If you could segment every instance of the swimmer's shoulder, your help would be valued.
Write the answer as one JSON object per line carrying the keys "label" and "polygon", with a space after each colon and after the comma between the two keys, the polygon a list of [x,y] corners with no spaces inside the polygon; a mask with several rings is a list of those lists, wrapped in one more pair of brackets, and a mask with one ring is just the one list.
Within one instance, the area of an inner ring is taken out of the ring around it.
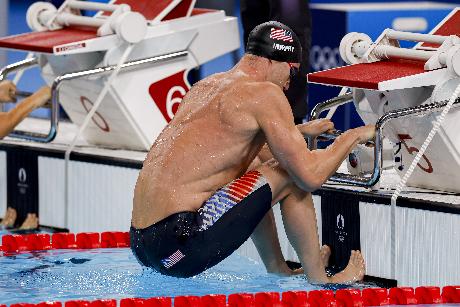
{"label": "swimmer's shoulder", "polygon": [[284,105],[288,103],[285,95],[281,88],[273,83],[268,81],[254,82],[245,82],[242,86],[242,90],[247,94],[249,99],[253,100],[256,102],[260,101],[264,103],[265,106],[270,105],[280,105],[278,104]]}

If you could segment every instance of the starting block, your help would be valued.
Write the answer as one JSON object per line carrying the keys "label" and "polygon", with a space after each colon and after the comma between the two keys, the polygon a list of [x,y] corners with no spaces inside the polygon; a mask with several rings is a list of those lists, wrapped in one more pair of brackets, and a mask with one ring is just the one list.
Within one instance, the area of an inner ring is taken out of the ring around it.
{"label": "starting block", "polygon": [[[239,47],[237,18],[225,16],[223,11],[194,8],[195,0],[171,0],[151,1],[117,0],[106,4],[84,1],[66,0],[59,9],[46,2],[36,2],[28,9],[27,22],[35,32],[27,33],[0,39],[0,47],[31,52],[35,55],[23,61],[9,65],[0,71],[0,81],[6,78],[8,74],[39,66],[43,77],[52,90],[52,113],[49,134],[38,134],[33,132],[15,131],[11,136],[42,142],[51,142],[58,131],[58,105],[62,106],[74,124],[81,125],[108,79],[108,74],[115,69],[129,45],[133,48],[116,78],[110,85],[109,89],[96,113],[92,117],[82,135],[88,143],[108,147],[138,150],[148,150],[157,136],[174,115],[183,97],[190,87],[187,77],[189,70]],[[79,10],[96,10],[94,17],[82,16]]]}
{"label": "starting block", "polygon": [[[460,9],[456,8],[428,34],[404,32],[386,29],[374,43],[364,33],[349,33],[341,40],[340,53],[345,62],[351,65],[314,73],[308,75],[309,82],[349,88],[351,92],[317,105],[312,112],[312,118],[317,118],[322,111],[343,104],[353,101],[358,113],[365,123],[376,125],[376,140],[374,148],[374,164],[366,160],[367,168],[360,165],[359,157],[367,155],[352,154],[353,161],[348,161],[349,173],[356,173],[353,169],[360,169],[359,175],[337,174],[330,180],[339,182],[371,187],[378,183],[383,163],[383,135],[394,145],[394,167],[401,176],[407,171],[411,162],[420,149],[438,116],[460,83]],[[438,132],[425,152],[408,182],[409,186],[431,189],[460,192],[460,144],[457,131],[459,129],[458,112],[455,108],[458,101],[458,96],[452,109],[447,115]],[[413,48],[401,48],[399,42],[403,40],[418,42]]]}

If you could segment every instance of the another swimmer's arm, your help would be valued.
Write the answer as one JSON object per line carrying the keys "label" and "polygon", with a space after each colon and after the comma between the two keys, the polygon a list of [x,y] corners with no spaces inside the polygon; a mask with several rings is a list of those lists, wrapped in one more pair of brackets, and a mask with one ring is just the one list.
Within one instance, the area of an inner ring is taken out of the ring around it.
{"label": "another swimmer's arm", "polygon": [[43,105],[50,99],[51,95],[50,88],[45,86],[29,97],[25,99],[20,103],[13,109],[5,113],[0,113],[0,139],[8,135],[14,128],[17,125],[31,112],[35,109]]}
{"label": "another swimmer's arm", "polygon": [[10,80],[0,81],[0,103],[3,102],[15,102],[16,100],[16,88],[13,82],[9,81]]}
{"label": "another swimmer's arm", "polygon": [[271,151],[280,164],[291,176],[299,187],[306,191],[313,191],[317,189],[337,170],[341,163],[358,143],[362,143],[373,137],[374,133],[373,127],[366,126],[355,129],[349,130],[336,139],[332,145],[323,150],[309,151],[306,143],[302,135],[293,123],[293,116],[288,103],[283,93],[276,88],[262,92],[268,97],[261,97],[265,101],[272,101],[269,107],[265,106],[261,107],[256,104],[259,108],[255,111],[254,115],[265,135]]}

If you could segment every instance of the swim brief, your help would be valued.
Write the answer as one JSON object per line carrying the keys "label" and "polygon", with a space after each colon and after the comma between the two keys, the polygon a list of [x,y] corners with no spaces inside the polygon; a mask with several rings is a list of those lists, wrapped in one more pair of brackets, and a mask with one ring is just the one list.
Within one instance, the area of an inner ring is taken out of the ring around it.
{"label": "swim brief", "polygon": [[246,241],[271,207],[272,194],[268,183],[263,175],[257,171],[251,171],[236,179],[214,193],[196,212],[190,211],[175,213],[156,223],[144,229],[130,228],[131,247],[135,256],[141,264],[153,268],[163,274],[178,277],[190,277],[196,275],[217,264],[227,257]]}

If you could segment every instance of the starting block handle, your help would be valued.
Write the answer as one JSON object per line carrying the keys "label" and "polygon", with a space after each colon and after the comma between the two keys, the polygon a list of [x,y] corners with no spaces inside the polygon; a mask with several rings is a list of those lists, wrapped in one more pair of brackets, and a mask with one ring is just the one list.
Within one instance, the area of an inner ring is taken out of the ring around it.
{"label": "starting block handle", "polygon": [[[45,143],[51,142],[55,137],[57,133],[58,125],[58,112],[59,110],[57,101],[52,100],[51,107],[50,128],[47,134],[19,130],[15,130],[8,135],[9,137],[21,139],[38,142]],[[38,59],[34,57],[22,61],[11,64],[3,68],[0,72],[0,81],[5,80],[7,76],[11,73],[22,71],[33,67],[38,65]],[[55,94],[53,92],[53,97]]]}
{"label": "starting block handle", "polygon": [[[322,112],[348,103],[353,101],[353,93],[345,93],[347,94],[340,95],[336,97],[323,102],[317,104],[311,111],[309,121],[313,120],[318,119]],[[315,150],[317,146],[317,137],[308,137],[308,146],[310,150]]]}
{"label": "starting block handle", "polygon": [[[335,182],[365,187],[372,187],[378,182],[381,173],[382,157],[382,138],[383,140],[382,132],[383,128],[376,126],[376,136],[374,144],[374,171],[370,177],[353,175],[341,173],[336,173],[328,180]],[[311,112],[310,116],[310,120],[318,119],[321,113],[332,108],[349,103],[349,102],[353,101],[353,93],[346,93],[348,94],[341,95],[316,105]],[[309,150],[315,150],[317,147],[317,137],[310,137],[308,141]],[[330,140],[334,139],[342,133],[337,131],[332,134],[324,134],[318,137]]]}
{"label": "starting block handle", "polygon": [[[447,101],[444,101],[391,111],[381,116],[375,125],[376,133],[374,144],[374,170],[370,177],[360,176],[356,176],[348,174],[336,173],[328,180],[335,182],[365,187],[373,187],[378,181],[382,171],[382,159],[383,137],[383,129],[386,124],[393,119],[397,119],[425,114],[439,111],[447,105]],[[347,103],[347,102],[342,102],[348,98],[342,96],[342,100],[338,99],[340,96],[333,99],[320,103],[312,110],[310,120],[317,119],[321,112],[335,105]],[[457,98],[453,106],[456,107],[460,106],[460,98]],[[310,149],[316,149],[316,142],[314,147],[309,144]]]}

